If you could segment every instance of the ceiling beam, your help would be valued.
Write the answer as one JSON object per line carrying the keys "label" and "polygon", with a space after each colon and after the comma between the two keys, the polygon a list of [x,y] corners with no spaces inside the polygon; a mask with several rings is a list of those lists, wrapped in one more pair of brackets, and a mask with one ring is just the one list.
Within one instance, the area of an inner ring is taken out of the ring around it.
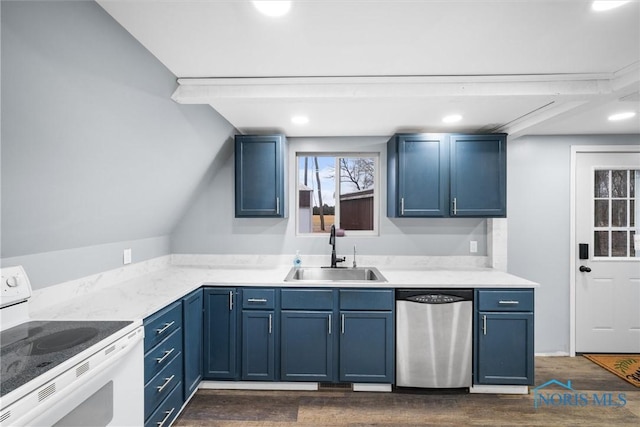
{"label": "ceiling beam", "polygon": [[526,96],[541,96],[578,97],[599,96],[609,94],[613,91],[612,81],[615,76],[610,74],[558,74],[554,75],[503,75],[481,76],[369,76],[347,77],[279,77],[257,78],[178,78],[178,86],[171,98],[180,104],[213,104],[220,99],[298,99],[321,98],[333,99],[350,98],[383,98],[459,97]]}

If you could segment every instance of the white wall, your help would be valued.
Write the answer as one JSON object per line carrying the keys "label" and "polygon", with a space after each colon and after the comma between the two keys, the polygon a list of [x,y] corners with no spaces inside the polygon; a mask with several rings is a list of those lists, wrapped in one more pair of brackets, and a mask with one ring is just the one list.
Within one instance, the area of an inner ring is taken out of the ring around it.
{"label": "white wall", "polygon": [[509,142],[507,155],[508,163],[507,190],[508,210],[508,272],[541,283],[540,288],[536,292],[536,310],[535,333],[537,353],[569,353],[569,278],[571,266],[569,262],[570,246],[570,151],[572,145],[627,145],[640,144],[640,135],[590,135],[586,136],[538,136],[524,137]]}
{"label": "white wall", "polygon": [[234,127],[208,106],[175,104],[170,97],[176,86],[176,77],[93,1],[1,1],[1,154],[1,256],[3,265],[22,263],[28,268],[34,289],[121,266],[123,248],[132,248],[134,262],[169,253],[169,235],[198,190],[198,186],[216,160],[222,146],[234,133]]}
{"label": "white wall", "polygon": [[[171,247],[173,253],[208,253],[217,254],[228,253],[251,254],[293,254],[299,249],[301,254],[331,254],[327,236],[297,236],[295,229],[295,176],[290,173],[288,189],[289,199],[289,219],[278,219],[234,218],[234,177],[233,146],[229,143],[224,149],[226,160],[210,179],[173,233]],[[379,204],[380,208],[380,235],[375,237],[345,237],[337,240],[338,255],[350,254],[355,243],[361,255],[425,255],[434,256],[457,255],[469,255],[469,240],[478,240],[479,252],[475,255],[486,256],[486,219],[454,219],[386,218],[386,137],[334,137],[328,138],[289,138],[289,171],[295,171],[295,152],[335,151],[346,152],[377,152],[380,157]]]}

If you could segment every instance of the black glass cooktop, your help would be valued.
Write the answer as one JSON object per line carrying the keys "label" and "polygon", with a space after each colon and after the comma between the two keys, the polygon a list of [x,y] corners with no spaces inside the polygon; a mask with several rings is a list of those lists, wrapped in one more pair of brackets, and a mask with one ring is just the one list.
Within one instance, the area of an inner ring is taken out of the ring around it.
{"label": "black glass cooktop", "polygon": [[18,388],[118,331],[133,322],[127,321],[31,321],[0,332],[0,390],[2,396]]}

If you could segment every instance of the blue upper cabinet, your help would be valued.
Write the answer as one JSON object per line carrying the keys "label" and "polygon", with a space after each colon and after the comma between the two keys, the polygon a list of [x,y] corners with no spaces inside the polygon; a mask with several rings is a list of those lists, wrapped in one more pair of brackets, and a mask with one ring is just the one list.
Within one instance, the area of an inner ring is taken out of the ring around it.
{"label": "blue upper cabinet", "polygon": [[441,134],[400,134],[393,137],[388,144],[388,203],[387,208],[389,217],[442,217],[447,215],[448,185],[448,152],[445,140],[446,136]]}
{"label": "blue upper cabinet", "polygon": [[387,142],[387,217],[506,217],[506,134],[471,135],[443,134],[397,134]]}
{"label": "blue upper cabinet", "polygon": [[287,216],[285,188],[285,177],[286,139],[284,135],[236,135],[235,140],[235,217],[272,217],[283,218]]}
{"label": "blue upper cabinet", "polygon": [[489,134],[487,135],[451,135],[449,140],[450,152],[450,216],[478,217],[506,217],[506,134]]}

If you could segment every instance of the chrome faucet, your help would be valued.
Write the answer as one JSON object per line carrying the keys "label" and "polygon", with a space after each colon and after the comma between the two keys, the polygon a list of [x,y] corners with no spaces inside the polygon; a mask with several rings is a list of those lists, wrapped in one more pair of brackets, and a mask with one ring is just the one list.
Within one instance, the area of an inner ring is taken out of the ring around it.
{"label": "chrome faucet", "polygon": [[337,268],[337,263],[346,261],[346,257],[344,257],[340,258],[336,256],[336,251],[335,247],[336,241],[336,232],[335,225],[332,225],[330,231],[330,235],[329,244],[332,245],[331,262],[331,268]]}

